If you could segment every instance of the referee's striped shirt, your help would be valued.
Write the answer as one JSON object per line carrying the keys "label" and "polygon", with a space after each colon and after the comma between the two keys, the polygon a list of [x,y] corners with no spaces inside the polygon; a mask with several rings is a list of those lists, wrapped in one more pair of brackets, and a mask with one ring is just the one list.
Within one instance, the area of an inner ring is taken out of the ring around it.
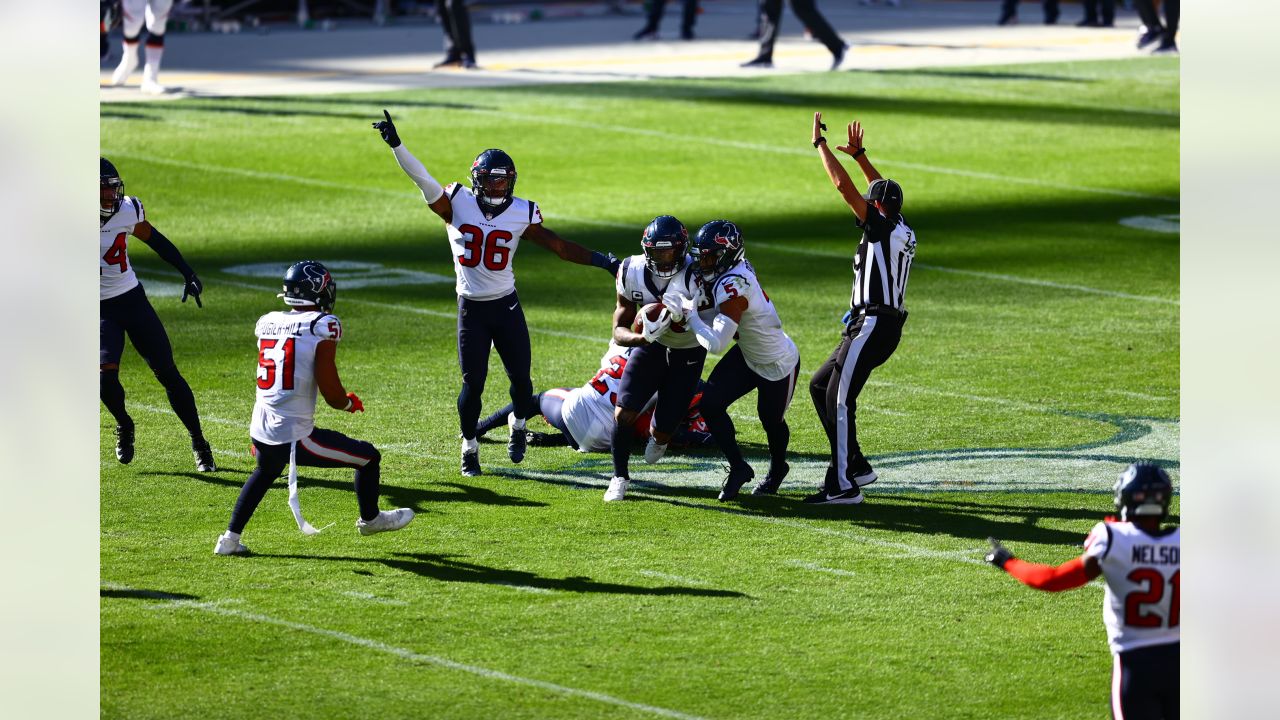
{"label": "referee's striped shirt", "polygon": [[854,311],[876,306],[884,306],[904,311],[905,295],[911,264],[915,254],[916,242],[914,231],[900,214],[896,221],[884,217],[874,206],[868,206],[866,221],[858,223],[864,230],[854,261],[854,279],[851,305]]}

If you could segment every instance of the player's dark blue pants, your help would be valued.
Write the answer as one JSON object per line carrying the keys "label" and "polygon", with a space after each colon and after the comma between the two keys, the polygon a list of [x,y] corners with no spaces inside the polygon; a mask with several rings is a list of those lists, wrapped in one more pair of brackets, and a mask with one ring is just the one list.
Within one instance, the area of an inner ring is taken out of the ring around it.
{"label": "player's dark blue pants", "polygon": [[[355,488],[362,520],[370,521],[379,514],[378,505],[380,482],[380,453],[371,443],[351,438],[335,431],[315,428],[309,436],[298,441],[295,454],[298,466],[329,468],[350,467],[355,469]],[[290,443],[272,444],[253,439],[257,464],[242,489],[233,510],[228,528],[232,532],[241,533],[273,482],[280,476],[290,461]]]}
{"label": "player's dark blue pants", "polygon": [[477,425],[482,405],[482,395],[487,377],[490,346],[497,350],[510,382],[510,394],[516,417],[526,419],[538,412],[533,400],[533,387],[531,377],[531,348],[526,320],[516,292],[499,299],[479,301],[458,297],[458,356],[463,378],[463,385],[457,401],[463,438],[474,439],[477,434]]}
{"label": "player's dark blue pants", "polygon": [[119,296],[100,301],[100,398],[119,425],[128,427],[134,425],[125,408],[125,392],[119,381],[118,366],[122,356],[126,334],[142,358],[146,361],[157,379],[165,389],[171,407],[194,439],[202,438],[200,420],[192,391],[176,367],[169,338],[158,316],[148,300],[141,285]]}
{"label": "player's dark blue pants", "polygon": [[[654,431],[674,434],[685,417],[698,386],[706,356],[706,350],[700,346],[686,349],[674,349],[658,343],[638,347],[632,350],[619,385],[618,409],[640,412],[656,392],[658,398],[653,417]],[[616,423],[611,444],[615,477],[629,477],[629,458],[632,428],[629,423]]]}
{"label": "player's dark blue pants", "polygon": [[757,414],[766,433],[773,468],[780,468],[785,459],[790,435],[785,415],[791,401],[799,374],[799,362],[788,377],[773,381],[766,380],[748,367],[739,345],[735,345],[721,359],[711,373],[704,388],[700,409],[717,444],[731,465],[738,466],[746,464],[736,440],[736,432],[727,408],[752,390],[758,390],[757,403]]}
{"label": "player's dark blue pants", "polygon": [[1113,660],[1113,673],[1111,691],[1111,703],[1112,717],[1116,720],[1177,720],[1179,716],[1179,643],[1175,642],[1134,649],[1116,654]]}
{"label": "player's dark blue pants", "polygon": [[[579,446],[568,429],[563,419],[562,408],[564,401],[564,394],[570,392],[569,388],[562,388],[558,393],[549,391],[537,394],[533,399],[533,404],[536,409],[535,415],[541,415],[553,427],[560,431],[564,438],[565,443],[577,450]],[[514,404],[508,404],[494,413],[480,421],[477,427],[478,434],[483,435],[496,428],[506,426],[508,422],[508,415],[514,411]]]}

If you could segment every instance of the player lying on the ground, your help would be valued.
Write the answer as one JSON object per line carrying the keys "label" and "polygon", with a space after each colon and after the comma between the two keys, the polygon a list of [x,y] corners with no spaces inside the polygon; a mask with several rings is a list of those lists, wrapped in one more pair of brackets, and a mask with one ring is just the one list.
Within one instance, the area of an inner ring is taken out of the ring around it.
{"label": "player lying on the ground", "polygon": [[[690,252],[702,278],[700,297],[680,297],[680,307],[672,310],[673,322],[685,320],[701,346],[711,353],[724,353],[707,379],[701,408],[715,439],[730,465],[718,499],[723,502],[736,497],[740,488],[754,477],[754,471],[743,457],[727,408],[752,390],[757,390],[757,412],[767,437],[771,460],[767,478],[756,486],[754,494],[774,494],[789,471],[786,455],[790,434],[785,418],[799,376],[800,356],[795,343],[782,329],[781,320],[769,296],[764,292],[750,262],[746,260],[743,236],[734,222],[714,220],[701,227]],[[696,309],[708,301],[717,309],[713,320],[704,323]]]}
{"label": "player lying on the ground", "polygon": [[211,448],[203,436],[198,411],[191,388],[176,367],[169,338],[135,273],[128,254],[127,239],[131,234],[150,246],[158,255],[181,273],[184,279],[183,303],[190,295],[201,308],[202,283],[176,247],[148,221],[142,204],[138,198],[124,196],[124,183],[114,165],[104,158],[100,158],[100,399],[116,421],[116,457],[121,464],[129,464],[134,456],[135,423],[126,410],[124,389],[119,380],[119,368],[126,334],[164,388],[170,405],[189,433],[197,471],[204,472],[216,470]]}
{"label": "player lying on the ground", "polygon": [[1030,563],[1017,558],[994,538],[986,560],[1033,588],[1054,592],[1081,587],[1101,575],[1105,577],[1104,622],[1114,659],[1111,692],[1113,718],[1173,719],[1179,717],[1179,665],[1180,527],[1161,527],[1168,514],[1173,488],[1167,472],[1152,463],[1131,464],[1116,482],[1114,503],[1120,519],[1108,518],[1096,525],[1085,539],[1083,555],[1058,566]]}
{"label": "player lying on the ground", "polygon": [[234,507],[227,531],[219,537],[213,552],[220,555],[246,554],[249,550],[239,541],[245,526],[273,482],[290,464],[290,503],[300,528],[307,532],[310,526],[303,520],[296,493],[296,467],[353,467],[360,517],[355,524],[362,536],[403,528],[415,515],[410,508],[379,512],[378,505],[380,482],[380,454],[373,444],[313,425],[318,390],[331,408],[353,413],[365,410],[360,398],[343,387],[336,365],[336,348],[342,336],[341,322],[332,312],[338,288],[325,267],[317,261],[301,261],[291,266],[285,274],[281,297],[291,310],[269,312],[258,320],[255,331],[259,348],[256,398],[250,428],[257,465],[242,489]]}
{"label": "player lying on the ground", "polygon": [[[578,388],[553,388],[535,396],[536,405],[546,422],[560,432],[551,435],[529,432],[530,444],[546,446],[569,446],[581,452],[607,452],[611,450],[615,420],[614,415],[621,378],[633,349],[611,343],[600,363],[600,368],[590,381]],[[671,441],[676,447],[699,447],[711,444],[712,440],[700,411],[701,391],[694,396],[685,418]],[[647,441],[652,435],[653,402],[633,422],[632,440]],[[506,425],[514,406],[508,405],[479,422],[478,432],[481,436],[493,429]]]}

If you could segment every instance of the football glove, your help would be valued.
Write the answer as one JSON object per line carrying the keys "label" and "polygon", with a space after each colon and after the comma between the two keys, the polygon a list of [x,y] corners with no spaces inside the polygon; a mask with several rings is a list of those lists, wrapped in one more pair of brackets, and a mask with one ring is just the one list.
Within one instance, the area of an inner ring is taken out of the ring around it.
{"label": "football glove", "polygon": [[591,265],[605,270],[615,277],[622,262],[612,253],[601,253],[598,251],[591,252]]}
{"label": "football glove", "polygon": [[989,563],[1003,570],[1007,561],[1015,556],[995,538],[989,536],[988,540],[991,545],[991,550],[985,555],[984,560]]}
{"label": "football glove", "polygon": [[351,413],[362,412],[364,411],[364,407],[360,398],[353,392],[349,392],[345,394],[349,401],[346,411]]}
{"label": "football glove", "polygon": [[645,317],[643,319],[643,328],[642,335],[646,342],[653,343],[664,333],[671,323],[671,318],[670,311],[664,307],[660,314],[658,319],[652,321]]}
{"label": "football glove", "polygon": [[186,278],[181,299],[184,304],[189,296],[195,299],[196,306],[202,308],[201,295],[203,291],[203,287],[201,282],[196,274],[192,273],[189,277]]}
{"label": "football glove", "polygon": [[393,149],[401,145],[401,141],[388,111],[384,108],[384,116],[386,120],[372,123],[372,127],[380,132],[382,139]]}

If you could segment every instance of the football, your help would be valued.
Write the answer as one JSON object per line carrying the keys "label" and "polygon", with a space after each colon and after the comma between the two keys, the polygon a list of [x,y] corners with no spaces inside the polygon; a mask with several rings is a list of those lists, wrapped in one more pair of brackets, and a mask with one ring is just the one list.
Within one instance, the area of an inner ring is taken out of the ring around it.
{"label": "football", "polygon": [[[643,318],[647,318],[651,321],[657,320],[665,306],[660,302],[655,302],[643,306],[637,313],[632,325],[632,331],[638,333],[643,332]],[[686,323],[673,323],[669,326],[671,330],[678,333],[686,332]]]}

